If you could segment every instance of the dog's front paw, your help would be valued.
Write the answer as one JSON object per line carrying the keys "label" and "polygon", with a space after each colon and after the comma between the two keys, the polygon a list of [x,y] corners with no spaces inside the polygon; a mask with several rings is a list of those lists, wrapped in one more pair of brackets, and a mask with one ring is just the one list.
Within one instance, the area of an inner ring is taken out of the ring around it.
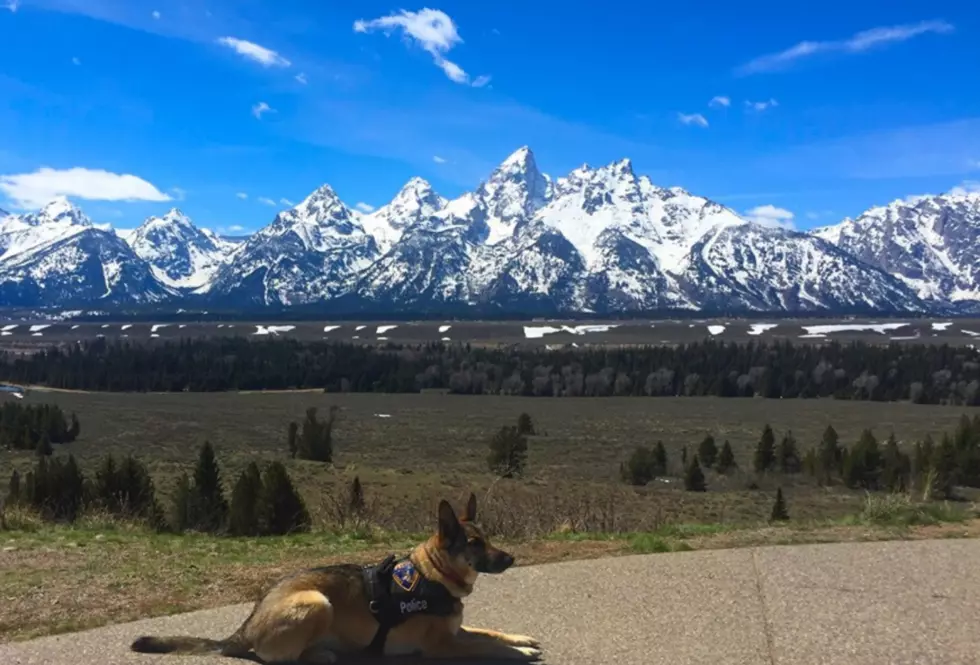
{"label": "dog's front paw", "polygon": [[531,647],[540,649],[540,642],[536,639],[530,636],[514,634],[508,634],[507,640],[511,645],[521,647]]}
{"label": "dog's front paw", "polygon": [[535,661],[541,659],[542,652],[539,648],[530,646],[518,646],[513,649],[521,655],[521,659],[525,659],[528,661]]}

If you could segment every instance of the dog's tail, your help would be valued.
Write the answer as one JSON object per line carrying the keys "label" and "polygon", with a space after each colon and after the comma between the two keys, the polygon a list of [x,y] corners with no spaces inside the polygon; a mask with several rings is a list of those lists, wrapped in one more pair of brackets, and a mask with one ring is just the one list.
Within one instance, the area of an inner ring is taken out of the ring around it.
{"label": "dog's tail", "polygon": [[131,650],[140,653],[163,654],[204,655],[245,656],[249,650],[234,637],[222,640],[216,640],[196,637],[178,636],[159,637],[155,636],[142,636],[134,641],[131,645]]}

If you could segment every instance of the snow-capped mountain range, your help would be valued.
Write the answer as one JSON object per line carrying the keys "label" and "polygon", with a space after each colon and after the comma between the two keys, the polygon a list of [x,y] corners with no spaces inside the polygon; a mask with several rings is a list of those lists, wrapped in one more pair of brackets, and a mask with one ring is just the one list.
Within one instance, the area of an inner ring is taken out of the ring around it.
{"label": "snow-capped mountain range", "polygon": [[421,178],[412,178],[388,204],[366,215],[347,206],[327,184],[250,236],[236,243],[199,228],[176,208],[126,233],[93,223],[67,199],[57,199],[33,214],[11,215],[0,211],[0,306],[137,305],[200,302],[251,308],[342,304],[351,309],[371,307],[392,312],[474,308],[555,313],[614,313],[657,310],[803,312],[948,312],[980,305],[980,194],[917,197],[870,209],[858,218],[805,234],[744,219],[729,208],[676,187],[662,188],[635,172],[629,159],[598,167],[585,165],[557,179],[540,172],[531,151],[525,147],[510,156],[473,191],[448,201]]}

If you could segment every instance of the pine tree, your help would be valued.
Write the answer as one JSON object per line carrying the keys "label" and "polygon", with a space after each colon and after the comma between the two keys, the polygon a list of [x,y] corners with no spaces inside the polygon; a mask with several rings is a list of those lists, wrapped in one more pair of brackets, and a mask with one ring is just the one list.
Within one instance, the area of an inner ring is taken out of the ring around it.
{"label": "pine tree", "polygon": [[35,449],[35,454],[39,457],[48,457],[53,454],[53,450],[48,433],[47,431],[42,431]]}
{"label": "pine tree", "polygon": [[21,502],[22,495],[21,480],[19,472],[15,469],[12,473],[9,481],[6,501],[7,505],[15,505]]}
{"label": "pine tree", "polygon": [[262,497],[263,487],[261,474],[257,465],[253,460],[246,468],[240,476],[233,489],[229,517],[229,529],[231,534],[237,536],[260,536],[261,530],[259,503]]}
{"label": "pine tree", "polygon": [[948,434],[944,434],[940,444],[934,448],[931,459],[930,468],[934,474],[934,491],[939,497],[947,500],[955,498],[954,487],[957,483],[956,448]]}
{"label": "pine tree", "polygon": [[487,459],[490,470],[503,478],[509,478],[521,476],[525,470],[527,454],[527,439],[519,433],[516,426],[503,426],[492,438],[489,445],[490,451]]}
{"label": "pine tree", "polygon": [[694,455],[686,469],[684,477],[684,486],[687,491],[702,492],[706,491],[705,477],[700,465],[698,456]]}
{"label": "pine tree", "polygon": [[712,435],[708,434],[702,441],[698,449],[698,455],[705,467],[710,468],[714,467],[716,463],[718,454],[718,448]]}
{"label": "pine tree", "polygon": [[681,459],[682,467],[685,468],[688,466],[688,456],[687,447],[686,445],[682,447],[681,454]]}
{"label": "pine tree", "polygon": [[103,459],[96,471],[93,489],[94,499],[105,509],[112,513],[116,513],[120,511],[122,489],[119,484],[119,475],[114,456],[110,452]]}
{"label": "pine tree", "polygon": [[162,511],[156,499],[154,483],[146,466],[130,453],[120,463],[117,473],[117,484],[120,493],[117,511],[124,516],[141,518],[146,520],[151,526],[161,527],[164,521]]}
{"label": "pine tree", "polygon": [[837,432],[832,426],[828,425],[823,434],[817,456],[817,462],[819,478],[825,484],[831,483],[834,477],[841,473],[842,455],[842,451],[839,445],[839,438]]}
{"label": "pine tree", "polygon": [[783,473],[793,474],[798,473],[802,470],[802,464],[796,444],[796,439],[789,430],[783,437],[775,450],[776,464]]}
{"label": "pine tree", "polygon": [[352,514],[359,515],[364,511],[365,505],[365,501],[363,489],[358,476],[355,476],[350,485],[348,496],[348,508]]}
{"label": "pine tree", "polygon": [[71,424],[67,432],[67,437],[66,442],[74,442],[80,434],[80,423],[74,411],[70,416]]}
{"label": "pine tree", "polygon": [[518,431],[521,435],[534,435],[535,432],[532,420],[529,414],[525,412],[520,414],[517,427]]}
{"label": "pine tree", "polygon": [[911,470],[911,460],[899,448],[893,431],[886,441],[882,454],[882,464],[881,487],[890,492],[904,491],[907,487]]}
{"label": "pine tree", "polygon": [[775,443],[773,429],[767,424],[766,424],[754,455],[754,468],[756,472],[765,472],[772,468],[775,462]]}
{"label": "pine tree", "polygon": [[882,465],[880,452],[875,438],[870,429],[864,429],[857,444],[844,455],[842,476],[845,485],[850,488],[862,488],[873,490],[878,488]]}
{"label": "pine tree", "polygon": [[84,489],[85,481],[80,469],[73,455],[69,455],[67,462],[58,465],[58,471],[52,481],[54,485],[53,492],[56,497],[56,510],[58,517],[69,522],[74,522],[80,514],[84,499]]}
{"label": "pine tree", "polygon": [[776,498],[771,511],[771,521],[784,521],[789,520],[789,516],[786,503],[780,486],[777,490]]}
{"label": "pine tree", "polygon": [[287,434],[287,444],[291,459],[292,458],[296,458],[298,451],[298,424],[294,421],[289,423]]}
{"label": "pine tree", "polygon": [[621,464],[621,476],[624,481],[635,486],[643,486],[647,484],[654,478],[655,474],[654,469],[655,465],[653,451],[645,447],[641,446],[635,449],[625,463]]}
{"label": "pine tree", "polygon": [[220,470],[212,447],[209,441],[205,441],[201,449],[197,465],[194,471],[189,512],[192,528],[211,533],[219,532],[225,525],[228,514],[228,506],[223,493],[220,475]]}
{"label": "pine tree", "polygon": [[284,535],[290,533],[309,531],[310,517],[302,500],[293,485],[285,468],[281,462],[273,461],[266,469],[262,482],[260,508],[266,533],[273,535]]}
{"label": "pine tree", "polygon": [[658,440],[653,450],[652,469],[653,476],[666,476],[668,472],[668,456],[663,442]]}
{"label": "pine tree", "polygon": [[716,469],[719,473],[725,474],[737,466],[736,465],[734,454],[730,442],[726,439],[723,444],[717,460]]}
{"label": "pine tree", "polygon": [[185,471],[176,479],[174,492],[172,498],[172,507],[169,520],[171,528],[178,533],[185,531],[193,527],[191,522],[192,518],[192,510],[191,505],[193,501],[191,486],[190,481]]}

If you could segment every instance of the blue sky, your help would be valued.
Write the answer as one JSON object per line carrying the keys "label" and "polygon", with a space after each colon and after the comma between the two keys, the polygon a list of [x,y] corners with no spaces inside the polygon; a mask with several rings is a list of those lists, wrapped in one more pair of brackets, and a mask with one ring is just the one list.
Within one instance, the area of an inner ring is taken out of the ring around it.
{"label": "blue sky", "polygon": [[754,209],[802,229],[825,224],[907,195],[941,192],[980,181],[980,6],[969,2],[751,2],[664,3],[555,1],[475,3],[462,0],[416,5],[385,2],[308,0],[0,0],[0,208],[17,210],[56,193],[68,194],[96,220],[127,228],[176,204],[203,227],[253,230],[269,223],[277,211],[327,181],[349,205],[382,206],[414,174],[426,178],[448,198],[473,188],[507,155],[524,144],[531,146],[543,171],[557,177],[584,163],[597,165],[628,157],[659,186],[682,186],[745,213]]}

